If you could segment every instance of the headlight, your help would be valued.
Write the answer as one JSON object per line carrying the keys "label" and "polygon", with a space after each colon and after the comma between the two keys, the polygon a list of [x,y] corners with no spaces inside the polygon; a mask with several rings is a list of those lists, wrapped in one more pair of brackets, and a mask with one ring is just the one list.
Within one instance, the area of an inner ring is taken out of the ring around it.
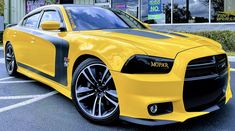
{"label": "headlight", "polygon": [[127,61],[122,69],[121,73],[137,74],[150,73],[148,74],[154,73],[165,74],[170,72],[172,68],[174,60],[172,59],[163,58],[150,56],[140,55],[135,55],[128,59],[128,61]]}

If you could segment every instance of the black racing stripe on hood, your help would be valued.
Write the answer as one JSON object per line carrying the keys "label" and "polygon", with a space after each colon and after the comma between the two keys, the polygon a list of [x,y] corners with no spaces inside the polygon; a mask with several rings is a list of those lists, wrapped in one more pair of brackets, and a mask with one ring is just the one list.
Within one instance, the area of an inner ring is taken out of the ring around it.
{"label": "black racing stripe on hood", "polygon": [[167,36],[162,35],[149,32],[140,30],[125,29],[105,29],[104,31],[110,32],[114,32],[119,33],[128,34],[132,35],[145,37],[157,39],[163,39],[172,38]]}
{"label": "black racing stripe on hood", "polygon": [[160,33],[164,33],[177,36],[181,37],[188,38],[187,36],[173,32],[169,32],[159,31]]}

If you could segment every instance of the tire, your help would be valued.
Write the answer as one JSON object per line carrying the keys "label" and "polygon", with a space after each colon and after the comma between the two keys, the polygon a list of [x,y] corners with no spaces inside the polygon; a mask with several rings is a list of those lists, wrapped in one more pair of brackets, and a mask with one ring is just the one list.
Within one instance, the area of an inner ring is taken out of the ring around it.
{"label": "tire", "polygon": [[72,85],[72,98],[75,105],[77,109],[83,117],[94,123],[101,124],[107,124],[111,123],[115,121],[119,118],[119,112],[118,99],[114,82],[108,69],[104,63],[97,59],[93,58],[88,58],[79,65],[76,69],[73,76]]}
{"label": "tire", "polygon": [[17,74],[17,67],[14,51],[12,45],[9,43],[8,43],[5,48],[5,65],[7,72],[9,76],[16,76]]}

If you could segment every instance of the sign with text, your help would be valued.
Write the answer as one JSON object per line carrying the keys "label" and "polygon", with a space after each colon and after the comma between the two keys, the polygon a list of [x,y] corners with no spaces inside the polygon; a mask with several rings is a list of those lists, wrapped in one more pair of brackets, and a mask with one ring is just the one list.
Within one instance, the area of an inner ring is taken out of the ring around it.
{"label": "sign with text", "polygon": [[42,6],[51,4],[55,4],[59,2],[59,0],[26,0],[26,13],[28,13],[33,10],[37,8]]}
{"label": "sign with text", "polygon": [[161,17],[160,13],[161,14],[162,13],[162,9],[160,8],[162,8],[161,3],[162,5],[161,0],[148,0],[148,17],[149,21],[151,19],[160,19]]}

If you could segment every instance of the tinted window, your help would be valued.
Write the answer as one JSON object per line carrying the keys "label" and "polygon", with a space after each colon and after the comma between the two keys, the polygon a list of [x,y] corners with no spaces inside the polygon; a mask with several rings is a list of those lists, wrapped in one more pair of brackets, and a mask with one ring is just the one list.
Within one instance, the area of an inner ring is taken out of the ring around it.
{"label": "tinted window", "polygon": [[118,16],[127,24],[132,28],[144,28],[142,24],[137,21],[132,17],[126,13],[120,10],[113,10],[114,13]]}
{"label": "tinted window", "polygon": [[215,22],[235,22],[235,1],[233,0],[212,0],[211,3],[212,3],[211,8],[211,16],[212,20],[210,21]]}
{"label": "tinted window", "polygon": [[66,10],[72,26],[74,30],[87,30],[106,29],[115,29],[134,28],[138,28],[138,26],[136,25],[140,24],[140,23],[133,19],[130,19],[130,17],[126,17],[129,15],[123,15],[122,13],[109,10],[98,7],[79,7],[73,6],[75,7],[66,7]]}
{"label": "tinted window", "polygon": [[40,13],[36,13],[38,14],[35,14],[27,18],[23,21],[23,26],[30,28],[38,28],[38,20],[39,22]]}
{"label": "tinted window", "polygon": [[41,22],[42,23],[46,21],[54,21],[62,23],[61,22],[61,18],[58,12],[54,11],[45,11],[43,14],[40,24],[41,26]]}

